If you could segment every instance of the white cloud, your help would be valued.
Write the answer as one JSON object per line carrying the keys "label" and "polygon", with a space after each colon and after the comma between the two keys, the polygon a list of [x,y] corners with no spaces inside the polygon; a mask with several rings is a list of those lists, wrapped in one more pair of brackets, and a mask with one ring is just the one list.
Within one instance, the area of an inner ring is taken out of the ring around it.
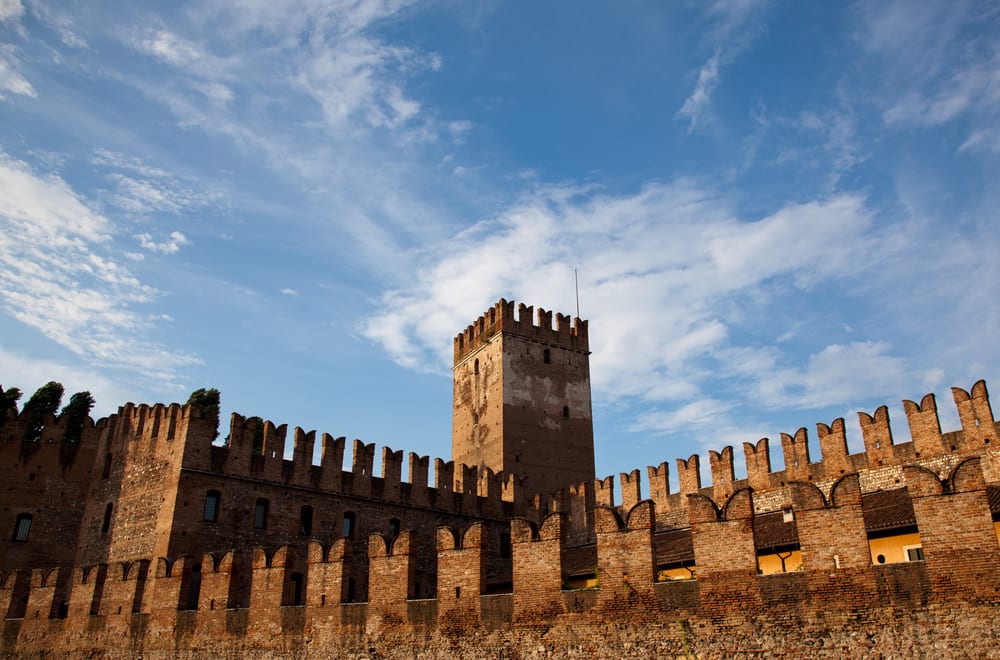
{"label": "white cloud", "polygon": [[298,297],[298,292],[294,289],[286,287],[279,290],[281,294],[290,297]]}
{"label": "white cloud", "polygon": [[21,0],[0,0],[0,23],[9,21],[13,22],[17,22],[24,13],[24,8],[20,1]]}
{"label": "white cloud", "polygon": [[169,32],[161,30],[144,39],[139,40],[137,44],[138,48],[166,62],[176,66],[185,66],[196,62],[203,57],[195,45]]}
{"label": "white cloud", "polygon": [[13,47],[0,43],[0,100],[4,100],[4,92],[31,97],[35,97],[36,93],[31,84],[19,73],[18,69],[20,62],[15,56]]}
{"label": "white cloud", "polygon": [[36,174],[27,164],[0,154],[0,249],[0,275],[5,285],[0,291],[0,301],[11,316],[43,333],[46,337],[94,364],[115,367],[172,383],[180,367],[198,362],[195,357],[171,351],[144,338],[149,326],[147,318],[134,312],[132,306],[151,301],[156,293],[110,255],[115,228],[110,220],[94,210],[61,178]]}
{"label": "white cloud", "polygon": [[170,235],[169,239],[161,242],[154,241],[151,235],[147,233],[143,233],[136,236],[141,245],[144,249],[165,254],[176,254],[180,249],[180,247],[188,243],[188,239],[179,231],[173,231]]}
{"label": "white cloud", "polygon": [[694,91],[685,101],[678,113],[678,117],[686,117],[689,121],[689,130],[693,130],[710,104],[712,93],[721,81],[719,70],[721,53],[717,50],[703,65],[699,71]]}
{"label": "white cloud", "polygon": [[688,131],[694,131],[703,121],[710,108],[713,93],[722,82],[721,70],[747,49],[761,30],[759,22],[768,0],[716,0],[703,5],[702,9],[712,25],[706,32],[706,39],[714,52],[699,69],[694,89],[676,113],[676,118],[688,120]]}

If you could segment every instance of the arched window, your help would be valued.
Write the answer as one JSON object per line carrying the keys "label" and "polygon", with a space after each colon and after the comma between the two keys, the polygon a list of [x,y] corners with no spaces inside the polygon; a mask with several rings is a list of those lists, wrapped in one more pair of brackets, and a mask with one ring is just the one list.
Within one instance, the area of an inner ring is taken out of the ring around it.
{"label": "arched window", "polygon": [[215,522],[218,520],[219,506],[221,498],[221,493],[217,490],[209,490],[206,495],[203,513],[203,520],[207,522]]}
{"label": "arched window", "polygon": [[256,501],[253,525],[254,529],[263,530],[267,528],[267,522],[269,506],[269,500],[261,498]]}
{"label": "arched window", "polygon": [[109,530],[111,522],[113,507],[112,503],[107,503],[102,524],[101,533],[103,535],[107,534]]}
{"label": "arched window", "polygon": [[355,525],[355,514],[351,512],[344,513],[342,532],[342,536],[345,538],[353,537]]}
{"label": "arched window", "polygon": [[308,505],[301,506],[300,515],[300,528],[299,532],[301,536],[309,536],[312,534],[313,518],[313,507]]}
{"label": "arched window", "polygon": [[15,522],[13,538],[13,542],[26,542],[28,539],[32,519],[32,515],[24,513],[18,515]]}

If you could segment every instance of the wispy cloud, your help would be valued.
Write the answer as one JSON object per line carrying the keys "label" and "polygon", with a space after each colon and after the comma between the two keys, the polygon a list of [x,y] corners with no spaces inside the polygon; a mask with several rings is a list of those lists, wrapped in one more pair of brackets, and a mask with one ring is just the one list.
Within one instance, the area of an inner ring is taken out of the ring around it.
{"label": "wispy cloud", "polygon": [[75,193],[65,181],[54,175],[42,176],[25,163],[0,154],[0,217],[5,229],[0,234],[0,274],[5,284],[0,293],[0,300],[11,315],[91,363],[110,366],[172,383],[178,376],[178,368],[198,362],[193,356],[173,352],[144,338],[150,326],[147,318],[133,310],[134,306],[151,302],[157,292],[143,283],[113,257],[112,239],[117,231],[112,222]]}
{"label": "wispy cloud", "polygon": [[761,29],[760,20],[762,11],[768,4],[767,0],[717,0],[704,5],[703,10],[711,27],[707,33],[706,39],[713,52],[698,70],[694,89],[676,113],[676,118],[687,120],[689,132],[695,130],[703,121],[711,106],[712,95],[722,81],[721,70],[748,48]]}
{"label": "wispy cloud", "polygon": [[1000,39],[996,36],[1000,27],[1000,14],[978,3],[935,0],[916,4],[898,1],[859,4],[856,40],[871,54],[879,59],[882,74],[876,83],[875,97],[882,107],[883,120],[891,126],[902,127],[943,125],[959,118],[968,118],[972,124],[971,134],[963,145],[964,149],[994,151],[995,140],[991,139],[993,128],[1000,119]]}

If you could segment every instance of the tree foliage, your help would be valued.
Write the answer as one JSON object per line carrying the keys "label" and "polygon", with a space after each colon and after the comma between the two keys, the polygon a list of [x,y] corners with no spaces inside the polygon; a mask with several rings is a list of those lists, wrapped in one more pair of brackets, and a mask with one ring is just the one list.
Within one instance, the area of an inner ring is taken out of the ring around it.
{"label": "tree foliage", "polygon": [[199,388],[191,393],[188,400],[185,405],[193,406],[198,409],[204,415],[210,415],[214,416],[215,426],[215,432],[213,438],[218,437],[220,394],[219,390],[214,388]]}
{"label": "tree foliage", "polygon": [[89,391],[83,391],[75,394],[71,397],[70,402],[61,410],[60,419],[65,417],[66,421],[64,438],[65,442],[75,443],[80,441],[84,424],[95,402]]}
{"label": "tree foliage", "polygon": [[62,384],[54,381],[50,381],[35,392],[24,406],[22,412],[28,413],[29,417],[25,430],[23,440],[27,442],[40,442],[46,417],[50,414],[55,414],[59,407],[64,391]]}
{"label": "tree foliage", "polygon": [[16,415],[17,409],[17,401],[21,398],[22,394],[21,390],[15,386],[5,390],[0,385],[0,427],[2,427],[6,418],[8,411],[13,410]]}

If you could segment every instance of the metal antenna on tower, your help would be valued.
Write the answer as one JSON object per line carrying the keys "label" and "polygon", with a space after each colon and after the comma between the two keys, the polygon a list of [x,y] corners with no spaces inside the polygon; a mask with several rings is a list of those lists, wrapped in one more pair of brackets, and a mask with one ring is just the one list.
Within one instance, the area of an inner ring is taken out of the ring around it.
{"label": "metal antenna on tower", "polygon": [[579,292],[578,279],[577,269],[575,267],[574,270],[575,289],[576,297],[576,318],[580,318]]}

